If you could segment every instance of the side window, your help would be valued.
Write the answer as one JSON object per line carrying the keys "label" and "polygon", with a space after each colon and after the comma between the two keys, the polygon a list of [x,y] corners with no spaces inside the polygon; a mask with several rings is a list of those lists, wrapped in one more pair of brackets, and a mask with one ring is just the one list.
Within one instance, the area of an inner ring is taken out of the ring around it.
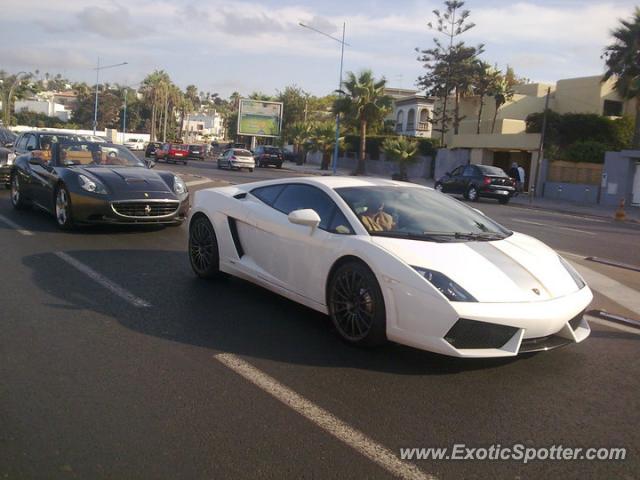
{"label": "side window", "polygon": [[266,204],[271,206],[282,190],[284,189],[285,185],[275,185],[273,186],[261,187],[251,190],[250,193]]}
{"label": "side window", "polygon": [[335,212],[327,230],[332,233],[339,234],[354,234],[353,229],[344,215],[341,210],[336,207]]}
{"label": "side window", "polygon": [[289,184],[278,197],[273,205],[274,208],[286,214],[299,209],[312,209],[316,211],[320,217],[321,221],[319,227],[326,230],[336,205],[326,194],[317,188],[309,185],[297,184]]}
{"label": "side window", "polygon": [[476,175],[475,168],[472,166],[469,165],[465,167],[463,172],[462,175],[466,177],[470,177]]}
{"label": "side window", "polygon": [[26,146],[27,150],[31,149],[36,151],[37,147],[37,139],[35,135],[28,135],[27,138],[27,142]]}
{"label": "side window", "polygon": [[16,150],[20,151],[24,151],[26,148],[27,136],[29,136],[25,134],[25,135],[20,136],[15,145]]}
{"label": "side window", "polygon": [[451,174],[453,176],[457,176],[461,175],[463,168],[464,167],[458,167],[452,171]]}

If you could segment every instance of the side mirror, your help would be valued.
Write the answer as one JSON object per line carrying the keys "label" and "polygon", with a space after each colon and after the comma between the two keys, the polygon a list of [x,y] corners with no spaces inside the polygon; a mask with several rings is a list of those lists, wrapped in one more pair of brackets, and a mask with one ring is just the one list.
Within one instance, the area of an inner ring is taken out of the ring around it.
{"label": "side mirror", "polygon": [[288,218],[291,223],[299,225],[303,225],[308,226],[314,229],[318,226],[321,220],[317,212],[312,209],[298,209],[300,210],[295,210],[289,213]]}
{"label": "side mirror", "polygon": [[30,165],[40,166],[44,166],[45,164],[44,160],[39,156],[37,155],[32,155],[29,159],[29,161],[28,161]]}
{"label": "side mirror", "polygon": [[156,166],[156,162],[150,159],[145,159],[145,162],[148,169],[151,169],[155,167]]}

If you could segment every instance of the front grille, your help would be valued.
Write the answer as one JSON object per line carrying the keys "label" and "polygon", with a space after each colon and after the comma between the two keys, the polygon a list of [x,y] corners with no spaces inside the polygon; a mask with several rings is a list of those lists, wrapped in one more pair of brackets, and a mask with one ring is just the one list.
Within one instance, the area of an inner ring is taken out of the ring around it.
{"label": "front grille", "polygon": [[134,218],[157,218],[169,216],[175,213],[179,207],[179,202],[175,201],[150,202],[148,201],[137,201],[135,202],[116,202],[112,204],[112,209],[118,214],[125,217]]}
{"label": "front grille", "polygon": [[448,342],[454,347],[458,349],[476,349],[499,348],[503,346],[516,334],[519,329],[515,327],[465,319],[459,319],[447,333],[444,338]]}

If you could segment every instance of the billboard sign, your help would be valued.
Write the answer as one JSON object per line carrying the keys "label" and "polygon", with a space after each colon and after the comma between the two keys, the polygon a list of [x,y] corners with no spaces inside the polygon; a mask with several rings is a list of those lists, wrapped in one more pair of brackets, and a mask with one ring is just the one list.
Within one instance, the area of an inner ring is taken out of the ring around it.
{"label": "billboard sign", "polygon": [[269,137],[276,137],[280,136],[282,119],[283,105],[281,102],[275,102],[246,99],[240,99],[238,119],[238,127],[237,131],[238,135]]}

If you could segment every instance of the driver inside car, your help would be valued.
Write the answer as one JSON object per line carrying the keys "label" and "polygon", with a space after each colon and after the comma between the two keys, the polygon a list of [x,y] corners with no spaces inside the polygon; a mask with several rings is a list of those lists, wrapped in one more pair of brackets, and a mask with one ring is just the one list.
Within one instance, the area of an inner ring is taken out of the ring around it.
{"label": "driver inside car", "polygon": [[367,230],[371,232],[380,231],[388,231],[393,229],[394,225],[394,221],[393,216],[384,211],[384,204],[379,204],[371,199],[368,203],[366,211],[360,215],[360,219]]}

